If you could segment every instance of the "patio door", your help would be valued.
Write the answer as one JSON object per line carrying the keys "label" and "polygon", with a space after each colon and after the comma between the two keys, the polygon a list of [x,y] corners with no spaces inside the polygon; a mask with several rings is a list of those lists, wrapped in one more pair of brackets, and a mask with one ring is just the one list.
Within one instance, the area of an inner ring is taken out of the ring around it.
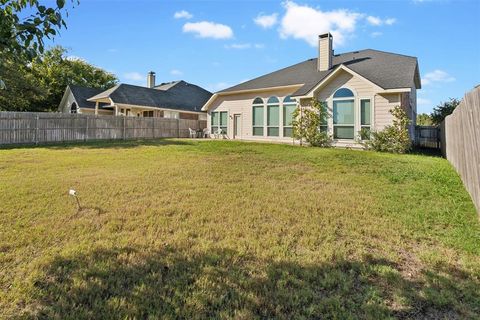
{"label": "patio door", "polygon": [[239,139],[241,136],[241,115],[239,114],[234,114],[234,123],[233,138],[235,139]]}

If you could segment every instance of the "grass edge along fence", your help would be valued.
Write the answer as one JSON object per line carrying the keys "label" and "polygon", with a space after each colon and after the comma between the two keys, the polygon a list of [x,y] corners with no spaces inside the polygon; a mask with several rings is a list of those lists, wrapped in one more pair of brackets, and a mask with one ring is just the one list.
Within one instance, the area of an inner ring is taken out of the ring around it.
{"label": "grass edge along fence", "polygon": [[197,130],[205,128],[208,123],[204,120],[196,120],[161,118],[128,117],[93,115],[53,113],[17,112],[0,112],[0,145],[57,143],[75,141],[110,140],[144,139],[165,138],[180,138],[189,137],[189,128]]}
{"label": "grass edge along fence", "polygon": [[480,215],[480,86],[478,86],[471,91],[465,94],[464,98],[451,115],[447,116],[441,124],[441,143],[442,153],[447,160],[452,164],[460,176],[476,207]]}

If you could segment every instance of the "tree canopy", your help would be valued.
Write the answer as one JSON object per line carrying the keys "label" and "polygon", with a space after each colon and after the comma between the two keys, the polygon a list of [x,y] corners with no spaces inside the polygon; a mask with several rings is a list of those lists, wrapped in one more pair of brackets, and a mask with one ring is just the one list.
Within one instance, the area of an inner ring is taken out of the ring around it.
{"label": "tree canopy", "polygon": [[438,105],[434,109],[433,113],[431,114],[431,118],[434,125],[438,125],[444,120],[446,116],[450,115],[460,103],[462,101],[455,98],[450,98],[449,101],[443,102]]}
{"label": "tree canopy", "polygon": [[[65,6],[67,0],[56,0],[56,7],[48,7],[44,5],[38,0],[0,0],[0,53],[4,54],[8,53],[25,56],[30,60],[36,57],[38,53],[44,53],[44,38],[50,38],[56,35],[61,28],[66,28],[64,16],[68,16],[68,12]],[[78,0],[70,0],[74,5],[79,3]]]}
{"label": "tree canopy", "polygon": [[17,111],[56,111],[67,85],[72,84],[96,88],[106,89],[114,86],[117,82],[116,76],[79,58],[69,58],[67,55],[67,50],[58,46],[50,49],[41,54],[32,62],[12,57],[1,61],[0,70],[0,78],[5,80],[7,90],[3,90],[0,96],[0,110]]}

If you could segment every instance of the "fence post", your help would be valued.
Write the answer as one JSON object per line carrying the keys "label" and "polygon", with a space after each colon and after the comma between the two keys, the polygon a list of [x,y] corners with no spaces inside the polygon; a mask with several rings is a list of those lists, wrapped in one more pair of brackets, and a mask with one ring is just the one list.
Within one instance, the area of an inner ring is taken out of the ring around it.
{"label": "fence post", "polygon": [[85,132],[84,139],[85,143],[88,139],[88,118],[90,117],[86,116],[85,117],[86,123],[85,128]]}
{"label": "fence post", "polygon": [[35,145],[38,145],[38,130],[39,132],[38,124],[39,120],[39,116],[38,113],[35,117]]}
{"label": "fence post", "polygon": [[123,140],[126,140],[126,116],[123,116]]}
{"label": "fence post", "polygon": [[180,138],[180,119],[176,119],[177,121],[177,138]]}

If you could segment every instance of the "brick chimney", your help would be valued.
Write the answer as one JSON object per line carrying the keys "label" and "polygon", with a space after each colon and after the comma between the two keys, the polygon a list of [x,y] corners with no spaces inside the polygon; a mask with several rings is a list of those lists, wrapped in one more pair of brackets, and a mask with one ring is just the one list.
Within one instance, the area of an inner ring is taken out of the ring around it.
{"label": "brick chimney", "polygon": [[155,72],[151,71],[150,71],[147,76],[147,86],[148,88],[152,88],[155,87]]}
{"label": "brick chimney", "polygon": [[317,71],[324,71],[328,70],[332,68],[333,52],[333,45],[332,47],[333,40],[333,35],[329,32],[319,36],[318,49],[318,56]]}

